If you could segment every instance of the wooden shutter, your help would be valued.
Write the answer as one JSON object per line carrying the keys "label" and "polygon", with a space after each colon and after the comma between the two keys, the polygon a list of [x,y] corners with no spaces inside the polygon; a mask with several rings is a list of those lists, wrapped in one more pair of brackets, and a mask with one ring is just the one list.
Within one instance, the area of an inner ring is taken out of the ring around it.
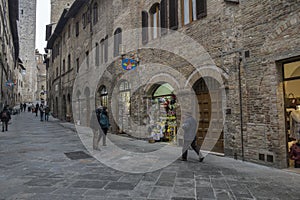
{"label": "wooden shutter", "polygon": [[203,18],[203,17],[207,16],[207,1],[205,0],[197,0],[196,3],[197,15],[197,19]]}
{"label": "wooden shutter", "polygon": [[160,7],[160,20],[162,31],[161,29],[161,34],[163,35],[167,33],[167,0],[161,0]]}
{"label": "wooden shutter", "polygon": [[169,0],[169,28],[174,30],[178,29],[178,0]]}
{"label": "wooden shutter", "polygon": [[146,11],[142,11],[142,43],[145,44],[148,42],[148,13]]}

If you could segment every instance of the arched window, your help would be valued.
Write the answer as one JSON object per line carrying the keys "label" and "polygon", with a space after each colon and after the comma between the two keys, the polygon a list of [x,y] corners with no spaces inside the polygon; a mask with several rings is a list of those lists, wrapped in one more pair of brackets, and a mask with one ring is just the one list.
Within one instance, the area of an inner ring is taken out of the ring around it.
{"label": "arched window", "polygon": [[145,44],[148,42],[148,13],[146,11],[142,11],[142,43]]}
{"label": "arched window", "polygon": [[100,41],[100,63],[102,64],[106,62],[107,62],[108,58],[108,36],[105,37],[105,38]]}
{"label": "arched window", "polygon": [[96,66],[99,66],[99,56],[100,52],[99,45],[97,42],[95,45],[96,49],[95,54],[95,62]]}
{"label": "arched window", "polygon": [[206,0],[181,0],[182,16],[182,24],[185,25],[190,23],[191,22],[204,17],[207,15],[207,5]]}
{"label": "arched window", "polygon": [[151,7],[150,12],[150,19],[151,27],[153,27],[152,32],[151,34],[153,39],[157,38],[159,34],[159,29],[156,27],[160,27],[160,17],[159,4],[157,4],[159,3],[155,4]]}
{"label": "arched window", "polygon": [[94,3],[93,8],[93,24],[96,24],[98,21],[98,4],[96,3]]}
{"label": "arched window", "polygon": [[115,57],[119,55],[119,48],[122,43],[122,30],[121,28],[117,28],[115,32],[114,33],[114,55]]}

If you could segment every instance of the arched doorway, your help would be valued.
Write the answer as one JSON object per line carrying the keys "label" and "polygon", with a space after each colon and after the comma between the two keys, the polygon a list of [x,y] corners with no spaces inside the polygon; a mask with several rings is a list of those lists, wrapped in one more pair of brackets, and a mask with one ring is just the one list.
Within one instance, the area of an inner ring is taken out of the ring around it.
{"label": "arched doorway", "polygon": [[118,121],[119,131],[120,133],[129,131],[129,126],[130,108],[130,97],[131,95],[130,90],[130,86],[129,82],[124,80],[124,81],[121,82],[119,88],[119,92],[118,111]]}
{"label": "arched doorway", "polygon": [[62,102],[62,108],[61,106],[62,114],[62,119],[65,120],[66,120],[66,105],[67,107],[66,102],[66,97],[67,96],[63,95]]}
{"label": "arched doorway", "polygon": [[177,143],[177,129],[176,106],[176,97],[174,94],[174,88],[168,83],[164,83],[160,84],[153,85],[153,90],[151,103],[148,109],[150,120],[151,136],[154,140],[158,141],[173,142]]}
{"label": "arched doorway", "polygon": [[[194,91],[197,96],[199,113],[199,121],[197,135],[197,145],[201,146],[204,140],[209,141],[208,143],[216,144],[212,149],[202,149],[205,150],[224,154],[224,132],[219,133],[215,133],[207,135],[208,131],[212,132],[215,131],[221,132],[218,127],[222,127],[223,120],[221,120],[223,115],[222,108],[222,91],[220,87],[220,83],[213,78],[209,77],[203,77],[198,80],[193,86]],[[213,136],[220,136],[217,138]]]}

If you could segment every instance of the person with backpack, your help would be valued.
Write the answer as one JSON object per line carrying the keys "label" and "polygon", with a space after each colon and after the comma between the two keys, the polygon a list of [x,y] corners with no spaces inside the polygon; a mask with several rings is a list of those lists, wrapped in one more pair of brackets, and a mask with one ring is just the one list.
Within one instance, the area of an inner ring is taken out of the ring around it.
{"label": "person with backpack", "polygon": [[45,121],[48,121],[49,119],[50,110],[49,106],[46,106],[45,109]]}
{"label": "person with backpack", "polygon": [[0,113],[2,125],[2,132],[3,132],[5,131],[3,130],[8,131],[8,122],[10,121],[11,117],[10,113],[8,109],[8,106],[5,106],[2,112]]}
{"label": "person with backpack", "polygon": [[103,146],[106,146],[106,137],[108,130],[110,126],[108,114],[107,109],[107,107],[103,107],[103,108],[100,114],[99,121],[100,126],[102,130],[102,134],[100,134],[100,138],[103,137]]}

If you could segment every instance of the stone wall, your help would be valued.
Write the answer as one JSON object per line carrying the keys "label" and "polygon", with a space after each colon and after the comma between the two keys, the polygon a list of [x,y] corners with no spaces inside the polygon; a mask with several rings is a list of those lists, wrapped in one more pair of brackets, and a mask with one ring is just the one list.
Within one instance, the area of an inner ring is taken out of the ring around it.
{"label": "stone wall", "polygon": [[19,23],[18,29],[20,45],[20,57],[26,69],[26,73],[24,78],[23,93],[23,102],[31,102],[36,100],[36,96],[35,93],[37,89],[37,73],[35,57],[35,46],[36,24],[36,0],[19,0]]}
{"label": "stone wall", "polygon": [[[151,73],[147,74],[137,73],[130,76],[133,85],[138,85],[137,80],[150,79],[161,73],[169,74],[170,69],[175,71],[169,80],[152,79],[158,82],[171,82],[182,81],[176,73],[185,78],[190,78],[188,82],[192,85],[202,76],[195,71],[201,70],[208,66],[215,66],[221,77],[215,77],[223,86],[226,92],[226,121],[224,129],[224,136],[225,156],[233,157],[281,168],[286,166],[286,145],[283,100],[282,75],[280,64],[280,60],[299,55],[299,11],[300,7],[297,1],[279,1],[264,0],[260,2],[240,0],[238,4],[222,1],[213,0],[207,2],[207,16],[183,26],[181,20],[180,3],[178,12],[179,22],[179,32],[188,36],[196,42],[187,44],[187,37],[176,38],[174,34],[169,31],[166,36],[154,40],[150,38],[147,49],[136,50],[142,46],[141,32],[137,31],[131,35],[138,42],[129,43],[131,39],[123,37],[123,44],[128,51],[125,58],[138,53],[140,61],[140,68]],[[85,62],[87,53],[89,51],[90,68],[87,73],[96,68],[94,51],[95,45],[107,36],[111,38],[118,27],[122,28],[123,32],[133,28],[141,28],[141,11],[148,11],[154,3],[159,2],[154,0],[108,1],[98,1],[99,9],[105,12],[99,12],[99,22],[95,25],[90,24],[83,30],[81,19],[83,13],[87,11],[87,6],[83,7],[73,19],[69,20],[65,26],[62,37],[71,25],[71,38],[62,43],[61,55],[55,59],[49,70],[49,75],[53,74],[53,69],[60,68],[63,59],[67,60],[67,55],[71,54],[72,70],[53,79],[55,84],[60,86],[59,92],[52,90],[52,99],[59,98],[59,108],[64,108],[61,100],[62,96],[72,92],[76,73],[76,59],[79,58],[81,64]],[[121,67],[121,57],[113,58],[113,41],[109,39],[109,54],[110,62],[106,72],[102,79],[97,83],[98,87],[105,85],[107,89],[109,102],[114,102],[113,90],[119,87],[122,78],[126,73]],[[145,113],[145,107],[138,107],[144,102],[148,102],[142,97],[149,97],[151,84],[138,89],[141,99],[136,95],[132,96],[131,112],[134,120],[143,125],[143,117]],[[80,25],[78,38],[74,36],[74,26],[77,21]],[[202,52],[190,50],[196,43],[200,44]],[[110,115],[116,112],[115,104],[111,104]],[[112,117],[113,132],[117,132],[117,127]],[[83,99],[86,91],[82,90],[77,94]],[[205,73],[214,77],[214,73],[207,69]],[[197,59],[201,60],[194,66],[190,63]],[[265,161],[259,160],[259,156],[264,157]],[[63,117],[63,113],[59,111],[58,116]],[[157,68],[148,63],[156,63]],[[95,105],[100,104],[97,98]],[[170,67],[169,69],[162,67],[162,65]],[[88,98],[92,98],[93,94],[89,94]],[[134,89],[131,94],[137,94]],[[160,49],[150,47],[162,47]],[[185,57],[179,55],[190,55]],[[58,38],[57,43],[61,42]],[[247,51],[250,55],[246,56]]]}

